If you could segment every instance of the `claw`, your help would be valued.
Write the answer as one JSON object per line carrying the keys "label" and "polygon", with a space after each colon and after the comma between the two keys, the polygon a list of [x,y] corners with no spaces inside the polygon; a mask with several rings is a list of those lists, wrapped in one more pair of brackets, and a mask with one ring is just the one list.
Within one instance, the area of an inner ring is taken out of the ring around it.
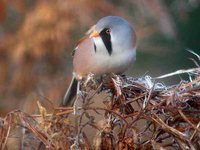
{"label": "claw", "polygon": [[92,81],[94,84],[94,74],[90,73],[87,75],[87,76],[86,80],[84,84],[84,86],[88,86],[86,85],[90,82],[88,81]]}

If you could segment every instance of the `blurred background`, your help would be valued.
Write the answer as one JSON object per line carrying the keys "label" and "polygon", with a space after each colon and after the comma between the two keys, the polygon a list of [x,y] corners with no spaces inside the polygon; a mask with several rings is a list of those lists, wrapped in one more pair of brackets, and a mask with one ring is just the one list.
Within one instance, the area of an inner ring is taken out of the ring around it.
{"label": "blurred background", "polygon": [[[0,0],[0,116],[4,116],[8,112],[15,109],[21,109],[29,113],[33,112],[38,108],[34,107],[37,100],[44,101],[51,105],[51,101],[55,106],[59,104],[67,88],[71,78],[72,66],[72,60],[71,53],[77,42],[91,26],[95,24],[101,17],[109,15],[116,15],[121,16],[128,20],[136,29],[138,49],[137,50],[137,61],[127,74],[135,77],[139,77],[147,74],[153,77],[168,73],[180,69],[185,69],[194,67],[194,63],[187,58],[194,57],[185,49],[190,49],[199,54],[200,44],[200,0],[128,0],[124,1],[118,0],[32,0]],[[176,79],[167,79],[163,82],[170,84],[179,80],[181,76]]]}

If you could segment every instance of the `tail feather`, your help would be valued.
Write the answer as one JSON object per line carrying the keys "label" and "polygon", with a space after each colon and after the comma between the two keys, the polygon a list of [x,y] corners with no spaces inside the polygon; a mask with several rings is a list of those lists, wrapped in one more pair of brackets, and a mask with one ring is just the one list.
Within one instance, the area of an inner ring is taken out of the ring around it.
{"label": "tail feather", "polygon": [[66,93],[65,94],[63,101],[61,105],[64,106],[73,106],[75,99],[77,91],[77,86],[78,82],[76,78],[74,77],[76,76],[73,76],[70,84]]}

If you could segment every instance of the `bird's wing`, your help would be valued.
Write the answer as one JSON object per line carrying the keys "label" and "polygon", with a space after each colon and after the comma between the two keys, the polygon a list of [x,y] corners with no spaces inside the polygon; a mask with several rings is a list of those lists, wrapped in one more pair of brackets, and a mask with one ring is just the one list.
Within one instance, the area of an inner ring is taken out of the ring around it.
{"label": "bird's wing", "polygon": [[85,39],[89,38],[89,34],[91,34],[94,30],[96,25],[94,25],[86,32],[85,36],[80,39],[77,43],[75,49],[72,51],[72,55],[73,57],[80,43],[82,43]]}
{"label": "bird's wing", "polygon": [[80,44],[81,43],[86,39],[90,37],[87,35],[83,37],[77,42],[75,49],[72,51],[72,55],[73,57],[77,49]]}

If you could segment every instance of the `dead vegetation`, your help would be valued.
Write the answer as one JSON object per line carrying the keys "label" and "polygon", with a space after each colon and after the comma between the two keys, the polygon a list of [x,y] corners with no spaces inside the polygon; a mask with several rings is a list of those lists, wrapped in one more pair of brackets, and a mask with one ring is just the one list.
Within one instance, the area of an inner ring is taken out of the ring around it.
{"label": "dead vegetation", "polygon": [[[115,75],[106,76],[98,80],[91,81],[85,86],[82,81],[82,93],[78,100],[79,102],[75,115],[73,108],[69,107],[68,108],[54,107],[54,113],[49,113],[38,101],[39,114],[30,115],[18,110],[10,112],[6,117],[1,119],[0,137],[1,149],[6,149],[8,140],[12,138],[13,132],[17,130],[21,132],[16,139],[20,140],[21,145],[21,149],[30,148],[31,144],[33,149],[111,149],[167,149],[171,148],[176,149],[199,149],[200,145],[200,117],[200,101],[200,68],[193,68],[195,69],[177,71],[180,73],[189,73],[190,81],[181,81],[178,85],[166,86],[160,83],[148,76],[141,77],[136,79],[131,77]],[[103,106],[93,105],[95,102],[95,95],[104,93],[109,94],[109,98],[103,100]]]}
{"label": "dead vegetation", "polygon": [[[120,0],[114,1],[100,0],[84,0],[80,1],[62,0],[54,1],[56,0],[8,0],[10,1],[0,0],[0,96],[2,94],[0,115],[5,115],[11,110],[21,107],[28,101],[32,101],[40,95],[48,96],[49,99],[54,99],[59,100],[62,96],[71,75],[72,66],[71,63],[71,52],[75,47],[79,39],[84,36],[84,33],[102,17],[109,15],[115,15],[124,17],[136,28],[138,43],[142,43],[141,46],[142,51],[147,52],[151,51],[156,52],[161,50],[164,51],[171,48],[163,46],[162,43],[150,44],[147,42],[142,42],[152,38],[156,34],[163,33],[163,37],[169,35],[164,32],[169,31],[170,33],[174,30],[172,17],[169,8],[166,9],[167,5],[163,2],[154,0],[150,3],[145,1],[135,0],[136,1],[129,0],[125,2]],[[153,23],[149,23],[150,18],[154,18]],[[174,37],[175,32],[168,37]],[[35,108],[32,109],[28,112],[33,112]],[[162,22],[168,22],[163,26]],[[134,13],[130,11],[134,9]],[[55,80],[55,84],[51,82]],[[8,103],[8,101],[12,101],[12,103]],[[188,17],[185,13],[184,16]]]}
{"label": "dead vegetation", "polygon": [[[177,30],[174,25],[174,19],[171,15],[171,11],[163,1],[154,0],[150,2],[137,0],[133,1],[100,1],[88,0],[78,1],[22,0],[12,1],[0,1],[0,20],[1,24],[0,55],[0,78],[1,114],[7,114],[4,118],[0,118],[0,149],[19,149],[112,149],[193,149],[200,149],[199,130],[200,122],[199,118],[200,74],[199,66],[193,69],[183,70],[167,75],[168,76],[184,72],[189,74],[190,79],[186,81],[182,80],[179,84],[171,86],[165,86],[158,81],[147,76],[138,78],[114,75],[95,81],[97,83],[89,82],[86,90],[83,81],[82,92],[82,97],[79,98],[79,106],[75,116],[73,108],[63,108],[52,105],[51,113],[48,109],[46,105],[39,101],[38,106],[39,113],[34,114],[16,110],[7,113],[12,107],[17,108],[25,102],[32,102],[34,98],[30,96],[32,91],[37,91],[38,87],[50,100],[59,100],[67,84],[58,85],[58,80],[63,83],[62,77],[70,73],[66,61],[69,61],[66,51],[71,51],[76,42],[90,26],[94,24],[96,20],[103,16],[112,14],[126,17],[137,28],[138,39],[142,44],[143,51],[155,51],[161,53],[170,49],[167,43],[167,47],[157,42],[152,44],[145,42],[146,38],[151,39],[156,34],[161,32],[165,35],[176,39]],[[181,7],[175,7],[184,25],[190,17],[186,10],[190,8],[198,6],[197,2],[193,1],[189,2],[176,1],[176,5]],[[96,96],[105,94],[110,96],[99,100]],[[135,12],[127,12],[129,5]],[[34,109],[31,104],[24,106],[29,109]],[[121,4],[126,2],[126,6]],[[56,84],[51,83],[56,80]],[[103,104],[98,105],[99,101]]]}

